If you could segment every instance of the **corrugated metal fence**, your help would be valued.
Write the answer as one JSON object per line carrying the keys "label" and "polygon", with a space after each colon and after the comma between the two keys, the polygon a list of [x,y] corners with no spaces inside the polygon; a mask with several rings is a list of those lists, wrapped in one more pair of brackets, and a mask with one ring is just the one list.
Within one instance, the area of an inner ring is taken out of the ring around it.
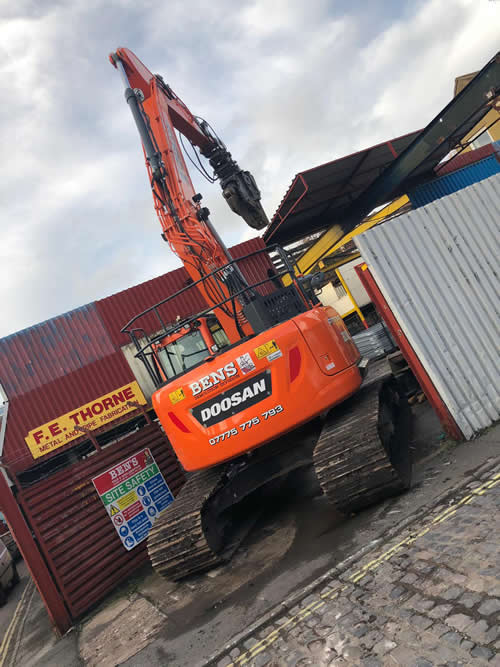
{"label": "corrugated metal fence", "polygon": [[183,483],[184,476],[170,446],[158,424],[153,423],[90,456],[86,461],[78,463],[25,490],[19,490],[18,497],[70,612],[74,620],[122,581],[128,578],[137,567],[148,561],[146,540],[130,551],[125,550],[103,505],[92,484],[92,478],[148,446],[175,496]]}
{"label": "corrugated metal fence", "polygon": [[424,206],[435,200],[451,194],[500,172],[500,154],[495,153],[475,163],[431,181],[418,186],[407,194],[412,204],[413,208]]}
{"label": "corrugated metal fence", "polygon": [[403,331],[463,434],[467,439],[500,418],[500,389],[499,318],[500,304],[499,265],[500,175],[496,175],[430,204],[371,229],[356,238],[356,244]]}
{"label": "corrugated metal fence", "polygon": [[464,151],[444,162],[439,164],[435,169],[436,177],[440,177],[458,170],[480,161],[495,153],[500,153],[500,141],[497,141],[473,150]]}

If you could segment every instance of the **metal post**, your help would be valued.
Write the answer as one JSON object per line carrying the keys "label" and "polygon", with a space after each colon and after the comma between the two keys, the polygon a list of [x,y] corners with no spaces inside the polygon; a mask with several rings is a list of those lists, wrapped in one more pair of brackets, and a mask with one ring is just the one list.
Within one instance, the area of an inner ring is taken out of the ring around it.
{"label": "metal post", "polygon": [[63,635],[72,625],[72,620],[63,598],[54,581],[52,575],[45,562],[34,540],[30,529],[10,488],[4,475],[0,473],[0,506],[13,536],[44,603],[51,620],[59,635]]}
{"label": "metal post", "polygon": [[127,405],[135,408],[141,411],[148,425],[151,425],[152,422],[150,417],[145,406],[141,404],[136,401],[127,401]]}
{"label": "metal post", "polygon": [[91,441],[97,452],[103,451],[99,444],[93,432],[89,429],[80,425],[76,425],[75,430],[79,431],[85,434]]}

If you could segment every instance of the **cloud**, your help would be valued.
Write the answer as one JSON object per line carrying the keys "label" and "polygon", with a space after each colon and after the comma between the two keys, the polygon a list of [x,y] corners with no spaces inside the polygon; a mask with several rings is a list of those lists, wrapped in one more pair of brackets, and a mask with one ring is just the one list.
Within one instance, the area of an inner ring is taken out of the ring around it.
{"label": "cloud", "polygon": [[[160,238],[137,133],[125,101],[120,78],[107,61],[107,54],[118,46],[130,47],[152,71],[161,73],[195,113],[209,119],[242,167],[252,170],[262,191],[265,208],[271,217],[296,172],[425,125],[451,99],[454,76],[480,68],[497,49],[497,29],[500,4],[483,0],[376,1],[363,6],[345,0],[304,3],[297,0],[183,1],[75,0],[69,2],[19,0],[0,7],[0,72],[4,86],[0,109],[2,240],[0,247],[0,295],[3,313],[0,336],[145,280],[180,264]],[[217,185],[209,185],[191,170],[196,189],[201,191],[215,223],[228,246],[255,235],[224,204]]]}

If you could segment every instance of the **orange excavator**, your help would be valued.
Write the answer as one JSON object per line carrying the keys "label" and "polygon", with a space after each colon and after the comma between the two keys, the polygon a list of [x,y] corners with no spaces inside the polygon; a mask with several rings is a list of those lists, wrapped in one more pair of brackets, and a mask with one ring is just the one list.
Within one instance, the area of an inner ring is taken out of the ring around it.
{"label": "orange excavator", "polygon": [[[141,138],[155,208],[163,230],[162,236],[183,263],[192,281],[184,289],[136,316],[122,329],[129,334],[156,387],[151,403],[188,477],[178,496],[153,525],[148,540],[148,550],[155,570],[174,580],[208,568],[231,557],[252,524],[257,506],[274,495],[292,471],[312,468],[322,489],[337,509],[350,514],[409,487],[411,475],[409,448],[410,410],[394,379],[385,375],[363,383],[365,365],[340,316],[332,308],[321,305],[314,290],[322,285],[322,275],[299,276],[289,255],[277,246],[254,252],[268,274],[253,282],[244,276],[243,258],[233,259],[209,219],[209,213],[194,190],[181,149],[184,137],[209,162],[214,174],[209,174],[196,151],[193,162],[211,182],[218,180],[230,208],[256,230],[269,225],[254,177],[241,169],[207,122],[193,115],[160,75],[153,75],[130,50],[121,47],[109,57],[123,78],[126,98]],[[192,316],[165,323],[161,309],[189,298],[190,290],[200,290],[208,308]],[[268,252],[279,254],[283,270],[275,271]],[[157,317],[158,329],[150,334],[152,317]],[[293,281],[285,287],[280,278],[289,275]]]}

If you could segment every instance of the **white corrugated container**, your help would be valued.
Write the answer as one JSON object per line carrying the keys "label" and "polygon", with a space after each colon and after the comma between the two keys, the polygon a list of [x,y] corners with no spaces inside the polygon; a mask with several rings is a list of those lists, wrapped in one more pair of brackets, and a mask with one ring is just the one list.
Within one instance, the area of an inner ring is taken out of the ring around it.
{"label": "white corrugated container", "polygon": [[371,229],[357,237],[355,241],[376,282],[408,340],[464,436],[468,439],[500,418],[500,283],[499,279],[500,235],[500,175],[496,175]]}

